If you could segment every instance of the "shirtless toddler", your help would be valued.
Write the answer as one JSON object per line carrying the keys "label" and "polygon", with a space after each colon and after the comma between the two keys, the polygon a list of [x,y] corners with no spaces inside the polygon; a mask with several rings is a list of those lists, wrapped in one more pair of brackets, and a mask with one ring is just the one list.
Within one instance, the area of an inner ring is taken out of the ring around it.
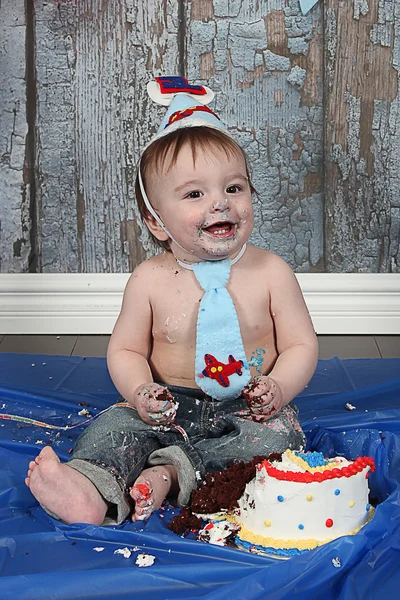
{"label": "shirtless toddler", "polygon": [[[254,225],[252,201],[253,190],[245,155],[212,113],[204,119],[204,109],[190,93],[190,88],[174,98],[169,110],[169,124],[158,133],[143,152],[139,168],[142,181],[137,180],[137,196],[140,211],[151,235],[165,250],[138,266],[131,276],[125,289],[122,308],[110,340],[107,357],[110,374],[125,403],[112,407],[85,430],[78,440],[70,461],[62,464],[52,449],[46,446],[30,464],[26,483],[42,506],[51,514],[68,523],[83,522],[97,524],[120,523],[130,515],[133,521],[148,518],[168,495],[181,505],[187,503],[199,480],[207,471],[225,467],[234,460],[251,460],[253,456],[302,447],[304,438],[292,400],[306,387],[314,372],[318,354],[316,336],[296,278],[287,264],[274,253],[247,244]],[[231,268],[227,288],[237,313],[244,350],[252,379],[241,384],[247,396],[247,404],[242,394],[218,401],[200,389],[195,373],[197,315],[204,292],[190,267],[194,262],[231,260]],[[192,114],[182,116],[182,110],[174,110],[174,103],[182,94],[193,103]]]}

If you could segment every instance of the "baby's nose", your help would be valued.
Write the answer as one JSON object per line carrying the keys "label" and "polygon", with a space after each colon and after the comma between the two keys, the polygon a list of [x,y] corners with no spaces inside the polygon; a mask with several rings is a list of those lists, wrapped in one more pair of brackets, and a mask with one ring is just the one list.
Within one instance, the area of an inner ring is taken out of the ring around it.
{"label": "baby's nose", "polygon": [[226,197],[223,201],[219,200],[213,202],[212,207],[213,211],[224,212],[230,209],[229,202],[229,201]]}

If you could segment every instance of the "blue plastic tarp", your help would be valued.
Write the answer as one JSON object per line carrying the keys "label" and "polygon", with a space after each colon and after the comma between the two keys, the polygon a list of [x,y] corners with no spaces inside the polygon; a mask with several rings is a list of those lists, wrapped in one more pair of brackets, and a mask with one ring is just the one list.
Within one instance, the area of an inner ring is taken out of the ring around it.
{"label": "blue plastic tarp", "polygon": [[[24,482],[28,464],[45,444],[51,444],[62,460],[66,461],[86,418],[77,414],[85,407],[94,416],[115,401],[118,395],[109,377],[104,359],[34,355],[0,354],[0,416],[11,415],[58,426],[77,425],[74,429],[58,430],[0,417],[0,600],[41,599],[128,599],[144,597],[148,600],[183,599],[232,600],[291,599],[357,600],[398,598],[400,586],[400,359],[369,359],[320,361],[314,379],[296,401],[309,446],[329,456],[339,454],[354,458],[360,454],[374,457],[378,469],[370,477],[371,496],[377,504],[374,518],[357,535],[342,537],[324,546],[288,560],[281,560],[216,546],[177,536],[168,530],[167,523],[176,511],[169,507],[157,512],[145,523],[125,523],[117,527],[96,527],[83,524],[65,525],[49,517],[37,503]],[[139,568],[134,561],[143,550],[156,557],[152,567]],[[123,547],[132,550],[130,558],[113,552]],[[346,411],[345,403],[353,404],[354,410]]]}

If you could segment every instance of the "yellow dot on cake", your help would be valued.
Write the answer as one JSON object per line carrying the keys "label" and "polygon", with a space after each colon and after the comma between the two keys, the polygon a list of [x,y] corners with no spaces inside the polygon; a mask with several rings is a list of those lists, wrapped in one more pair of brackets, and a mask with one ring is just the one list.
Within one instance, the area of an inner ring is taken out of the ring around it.
{"label": "yellow dot on cake", "polygon": [[355,501],[353,499],[351,502],[350,500],[349,506],[352,507],[355,505]]}
{"label": "yellow dot on cake", "polygon": [[313,498],[314,497],[310,494],[309,493],[306,497],[307,501],[311,501]]}
{"label": "yellow dot on cake", "polygon": [[263,522],[265,523],[264,524],[266,527],[270,527],[271,525],[271,521],[267,520]]}

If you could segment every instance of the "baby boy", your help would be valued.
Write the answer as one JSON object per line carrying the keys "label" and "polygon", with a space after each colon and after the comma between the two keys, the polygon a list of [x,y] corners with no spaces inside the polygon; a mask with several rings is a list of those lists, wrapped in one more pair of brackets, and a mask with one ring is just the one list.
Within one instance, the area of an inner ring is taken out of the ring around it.
{"label": "baby boy", "polygon": [[314,372],[318,354],[316,337],[298,282],[288,265],[275,254],[247,243],[254,224],[252,200],[254,191],[245,154],[207,105],[213,93],[205,86],[190,86],[181,78],[159,78],[148,86],[153,99],[170,106],[158,132],[145,149],[139,165],[136,188],[139,210],[151,236],[165,250],[142,263],[130,276],[124,295],[122,308],[110,340],[107,357],[110,374],[123,399],[90,425],[79,438],[69,463],[61,463],[51,447],[45,447],[29,467],[26,481],[35,497],[49,513],[68,523],[81,522],[97,524],[120,523],[130,515],[133,521],[148,518],[169,495],[181,506],[189,502],[190,494],[207,471],[223,468],[235,460],[250,460],[255,456],[303,447],[304,438],[292,400],[306,387]]}

